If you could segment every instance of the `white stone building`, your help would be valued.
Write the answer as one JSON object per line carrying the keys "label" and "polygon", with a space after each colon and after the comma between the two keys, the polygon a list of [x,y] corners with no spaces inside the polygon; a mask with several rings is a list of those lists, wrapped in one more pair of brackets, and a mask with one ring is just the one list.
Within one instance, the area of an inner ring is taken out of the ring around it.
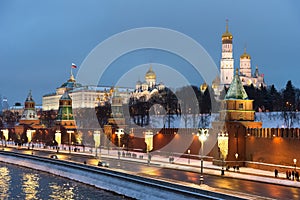
{"label": "white stone building", "polygon": [[[233,79],[234,75],[234,64],[233,49],[233,45],[232,41],[234,36],[228,31],[228,22],[226,22],[226,31],[222,35],[222,50],[220,64],[220,77],[218,77],[213,81],[212,86],[214,90],[216,95],[219,95],[222,90],[226,87],[228,88]],[[257,65],[254,73],[252,73],[251,56],[247,53],[245,49],[243,54],[240,57],[240,64],[239,68],[240,74],[240,78],[244,86],[253,84],[253,86],[258,88],[261,87],[266,87],[264,80],[264,74],[260,74]]]}
{"label": "white stone building", "polygon": [[[42,101],[42,105],[43,111],[52,110],[58,110],[59,106],[59,100],[64,93],[68,92],[72,100],[72,109],[83,108],[93,108],[102,102],[106,101],[110,101],[110,98],[114,89],[108,86],[107,87],[103,86],[83,86],[79,83],[77,83],[72,73],[68,81],[64,83],[58,88],[57,88],[55,93],[47,94],[43,96]],[[129,95],[132,89],[126,88],[119,88],[120,95],[122,96],[124,103],[128,102]]]}

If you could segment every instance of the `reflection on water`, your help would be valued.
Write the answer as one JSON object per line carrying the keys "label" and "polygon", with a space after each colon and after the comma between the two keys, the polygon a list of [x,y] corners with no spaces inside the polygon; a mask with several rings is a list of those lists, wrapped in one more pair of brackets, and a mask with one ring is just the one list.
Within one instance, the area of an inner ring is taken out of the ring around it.
{"label": "reflection on water", "polygon": [[63,199],[74,199],[74,188],[72,186],[70,187],[69,183],[63,184],[62,186],[57,184],[58,183],[51,183],[50,186],[52,193],[50,196],[51,198],[56,199],[62,198]]}
{"label": "reflection on water", "polygon": [[39,176],[37,174],[29,173],[23,173],[23,178],[22,187],[23,191],[25,194],[25,199],[39,199],[36,196],[38,191],[39,185]]}
{"label": "reflection on water", "polygon": [[4,166],[0,166],[0,199],[7,199],[9,195],[9,187],[11,178],[9,174],[9,170],[8,168]]}
{"label": "reflection on water", "polygon": [[124,199],[130,199],[119,195],[99,189],[67,179],[55,176],[50,174],[21,167],[0,162],[0,199],[24,199],[28,200],[45,199],[65,200],[66,199],[70,200],[81,199],[109,199],[113,200]]}

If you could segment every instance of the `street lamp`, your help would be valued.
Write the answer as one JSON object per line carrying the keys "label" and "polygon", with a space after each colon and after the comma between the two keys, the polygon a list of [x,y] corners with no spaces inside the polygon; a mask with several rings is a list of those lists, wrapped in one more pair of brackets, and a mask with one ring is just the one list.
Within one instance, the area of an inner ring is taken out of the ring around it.
{"label": "street lamp", "polygon": [[73,132],[74,134],[74,131],[70,130],[68,130],[67,133],[69,134],[69,138],[68,142],[69,146],[69,159],[71,159],[71,136]]}
{"label": "street lamp", "polygon": [[208,133],[208,129],[202,128],[198,130],[198,134],[197,134],[199,141],[200,139],[201,145],[201,167],[200,180],[200,184],[203,184],[204,180],[203,175],[203,157],[204,143],[207,139],[209,135]]}
{"label": "street lamp", "polygon": [[121,156],[120,147],[120,141],[121,135],[125,134],[124,133],[124,129],[117,129],[116,133],[118,137],[118,166],[120,166],[120,154]]}
{"label": "street lamp", "polygon": [[188,164],[190,164],[190,149],[188,149]]}
{"label": "street lamp", "polygon": [[146,145],[147,157],[147,164],[150,165],[151,157],[152,156],[148,153],[153,149],[153,132],[149,130],[145,132],[145,141]]}
{"label": "street lamp", "polygon": [[[6,142],[8,139],[8,133],[9,133],[8,129],[3,129],[1,130],[5,141],[5,148],[7,146]],[[2,141],[2,145],[4,151],[4,149],[3,140]]]}
{"label": "street lamp", "polygon": [[60,130],[56,130],[55,135],[55,140],[57,143],[57,152],[58,154],[59,150],[61,142],[61,131]]}
{"label": "street lamp", "polygon": [[[30,149],[30,145],[32,140],[32,133],[36,132],[34,131],[36,130],[32,130],[28,129],[26,132],[26,134],[28,141],[28,149]],[[33,150],[33,148],[31,149]],[[32,152],[33,155],[33,151]]]}
{"label": "street lamp", "polygon": [[238,167],[237,163],[238,157],[239,156],[238,153],[235,153],[236,163],[236,168],[238,172]]}
{"label": "street lamp", "polygon": [[218,146],[220,150],[221,155],[222,163],[221,175],[224,175],[224,162],[228,154],[228,133],[225,131],[221,131],[218,135]]}
{"label": "street lamp", "polygon": [[294,158],[293,160],[294,164],[295,172],[296,170],[296,165],[297,159]]}
{"label": "street lamp", "polygon": [[[94,135],[95,149],[95,156],[97,159],[98,154],[97,156],[97,149],[100,145],[100,143],[101,137],[100,139],[101,135],[101,132],[99,130],[95,130],[97,131],[94,131]],[[100,158],[101,160],[101,150],[99,156]]]}

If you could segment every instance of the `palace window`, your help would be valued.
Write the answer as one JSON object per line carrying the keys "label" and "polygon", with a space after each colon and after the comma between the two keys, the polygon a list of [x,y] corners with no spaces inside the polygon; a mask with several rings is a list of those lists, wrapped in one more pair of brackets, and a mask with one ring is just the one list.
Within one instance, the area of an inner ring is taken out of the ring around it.
{"label": "palace window", "polygon": [[243,109],[243,103],[240,103],[239,105],[239,109]]}

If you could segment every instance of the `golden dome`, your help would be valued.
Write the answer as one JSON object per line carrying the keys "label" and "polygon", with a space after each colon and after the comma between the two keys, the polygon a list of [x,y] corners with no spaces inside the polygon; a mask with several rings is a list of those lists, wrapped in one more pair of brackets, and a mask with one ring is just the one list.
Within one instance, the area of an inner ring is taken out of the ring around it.
{"label": "golden dome", "polygon": [[200,85],[200,90],[203,94],[205,92],[208,86],[205,82],[204,83]]}
{"label": "golden dome", "polygon": [[244,53],[239,57],[242,59],[251,59],[251,56],[247,53],[246,52],[246,48],[244,48]]}
{"label": "golden dome", "polygon": [[232,40],[233,36],[232,35],[228,30],[228,20],[226,20],[226,29],[225,33],[222,34],[222,40],[225,39],[227,39]]}
{"label": "golden dome", "polygon": [[156,75],[154,71],[153,72],[152,67],[151,65],[145,76],[146,81],[148,79],[156,79]]}

